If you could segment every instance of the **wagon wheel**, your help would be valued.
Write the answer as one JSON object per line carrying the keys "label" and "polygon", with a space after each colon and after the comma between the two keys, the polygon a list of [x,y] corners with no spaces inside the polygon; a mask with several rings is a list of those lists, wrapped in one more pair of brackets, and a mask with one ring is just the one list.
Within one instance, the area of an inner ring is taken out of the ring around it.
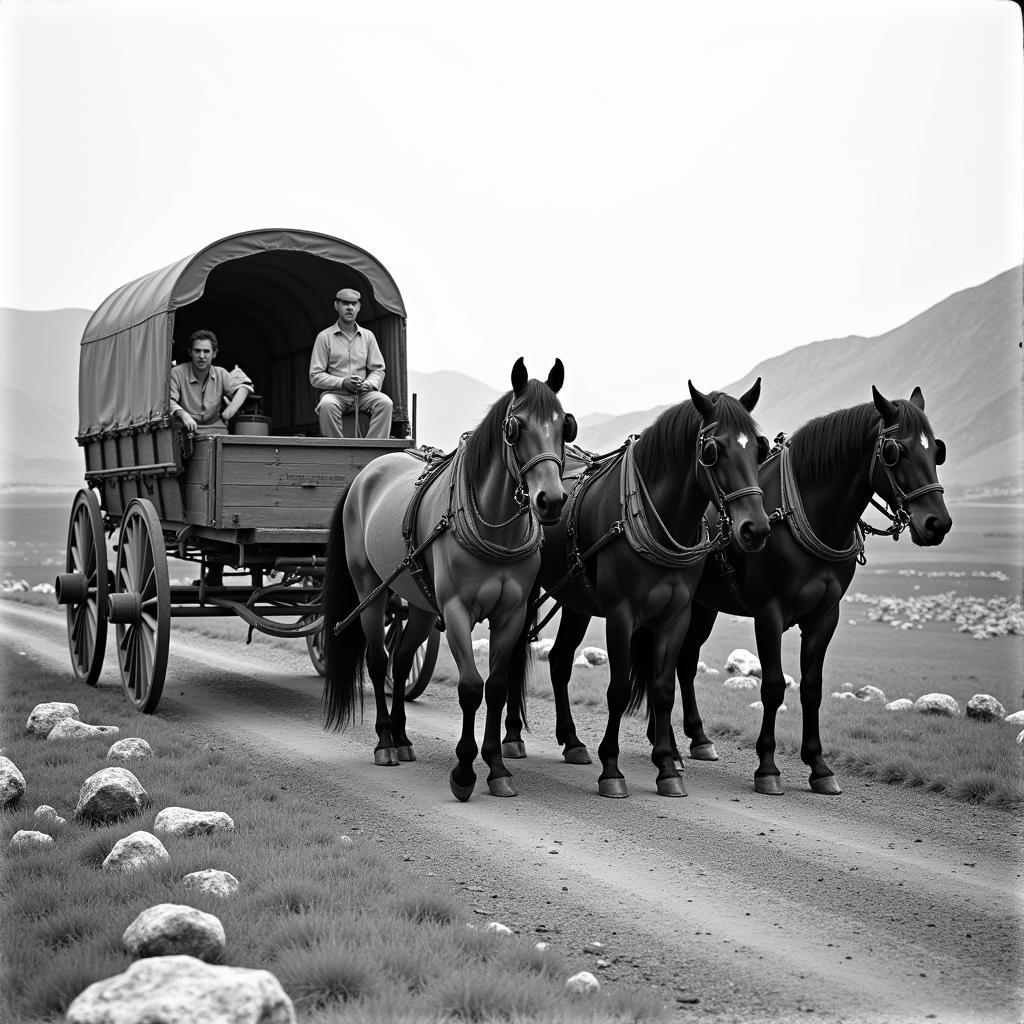
{"label": "wagon wheel", "polygon": [[116,624],[117,645],[123,689],[128,700],[142,713],[151,713],[156,709],[162,692],[167,664],[170,630],[170,592],[166,553],[161,525],[153,504],[148,499],[136,498],[131,501],[122,520],[114,581],[115,592],[108,597],[109,619]]}
{"label": "wagon wheel", "polygon": [[[441,639],[440,631],[435,627],[414,654],[405,694],[406,700],[411,701],[422,695],[428,685],[436,663]],[[386,629],[385,642],[389,657],[388,669],[385,686],[385,693],[392,696],[392,662],[401,640],[404,629],[404,619],[395,614]]]}
{"label": "wagon wheel", "polygon": [[107,629],[106,611],[108,588],[107,552],[100,505],[92,490],[78,490],[73,502],[69,524],[66,557],[66,572],[58,576],[55,582],[56,602],[66,605],[69,646],[73,672],[77,681],[96,686],[104,659]]}

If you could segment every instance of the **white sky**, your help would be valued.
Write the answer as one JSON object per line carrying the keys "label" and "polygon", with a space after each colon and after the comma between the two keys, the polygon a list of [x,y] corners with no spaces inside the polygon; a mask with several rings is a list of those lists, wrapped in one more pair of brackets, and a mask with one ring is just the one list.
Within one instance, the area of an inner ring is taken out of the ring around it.
{"label": "white sky", "polygon": [[338,235],[374,253],[394,275],[409,310],[409,363],[414,370],[457,369],[502,389],[517,355],[540,377],[558,354],[567,364],[566,402],[579,412],[625,412],[682,399],[688,376],[704,391],[727,384],[764,358],[813,340],[889,330],[956,290],[978,284],[1024,259],[1020,8],[1008,0],[675,2],[501,4],[325,0],[3,0],[0,10],[0,305],[26,309],[93,307],[120,284],[178,259],[229,233],[260,227],[297,227]]}

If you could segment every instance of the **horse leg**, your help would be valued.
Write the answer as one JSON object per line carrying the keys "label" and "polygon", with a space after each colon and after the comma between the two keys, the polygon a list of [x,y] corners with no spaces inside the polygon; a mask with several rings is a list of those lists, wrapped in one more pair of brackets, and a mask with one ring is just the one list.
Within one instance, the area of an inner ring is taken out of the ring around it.
{"label": "horse leg", "polygon": [[776,747],[775,728],[778,709],[782,705],[786,687],[781,658],[782,626],[777,614],[759,615],[755,620],[755,635],[758,654],[762,669],[761,698],[763,707],[762,724],[756,743],[759,765],[755,773],[755,792],[767,795],[779,795],[783,793],[780,774],[774,759]]}
{"label": "horse leg", "polygon": [[834,634],[839,618],[839,606],[835,605],[808,622],[801,622],[801,676],[800,687],[802,718],[801,758],[811,769],[809,784],[813,792],[828,795],[839,795],[842,791],[832,771],[823,758],[819,727],[819,712],[822,696],[823,665],[828,646]]}
{"label": "horse leg", "polygon": [[450,774],[450,787],[453,794],[460,801],[468,801],[475,787],[476,775],[472,767],[478,750],[474,733],[475,715],[483,699],[484,681],[476,667],[472,643],[472,623],[466,607],[460,601],[449,601],[442,609],[449,646],[459,671],[458,697],[463,716],[462,732],[456,747],[457,764]]}
{"label": "horse leg", "polygon": [[556,741],[563,745],[562,759],[567,763],[581,765],[591,764],[592,760],[586,746],[578,736],[571,711],[568,689],[575,654],[583,640],[591,619],[589,615],[563,608],[555,643],[549,654],[549,668],[556,713]]}
{"label": "horse leg", "polygon": [[[490,769],[487,780],[489,793],[494,796],[509,797],[518,795],[510,773],[503,761],[503,745],[500,739],[502,714],[505,710],[510,688],[510,673],[517,643],[527,644],[523,629],[526,609],[517,609],[500,621],[495,613],[491,617],[489,672],[485,685],[486,712],[481,756]],[[524,657],[521,671],[526,671]]]}
{"label": "horse leg", "polygon": [[436,613],[411,606],[398,649],[392,659],[392,696],[391,722],[398,760],[408,762],[417,760],[414,750],[406,731],[406,707],[405,694],[408,677],[417,650],[429,635],[436,621]]}
{"label": "horse leg", "polygon": [[658,771],[656,784],[659,795],[673,797],[687,796],[685,785],[676,767],[674,738],[672,734],[671,719],[675,688],[675,668],[679,653],[676,638],[685,635],[689,620],[689,604],[682,613],[665,622],[660,623],[654,637],[653,654],[651,665],[651,684],[647,689],[650,712],[649,723],[653,736],[651,759]]}
{"label": "horse leg", "polygon": [[608,648],[610,679],[607,692],[608,720],[598,751],[603,770],[599,778],[599,795],[615,798],[626,798],[629,794],[625,780],[618,766],[620,722],[628,704],[630,690],[629,679],[629,660],[630,642],[634,625],[632,615],[625,609],[614,609],[606,620],[606,637]]}
{"label": "horse leg", "polygon": [[716,610],[695,603],[691,605],[690,623],[677,660],[677,670],[682,705],[684,731],[690,742],[690,757],[695,760],[718,761],[718,755],[713,743],[705,732],[695,697],[695,677],[701,648],[710,636],[718,614]]}
{"label": "horse leg", "polygon": [[367,667],[373,687],[376,708],[375,729],[379,740],[374,750],[374,764],[380,766],[394,766],[398,764],[398,754],[394,737],[392,717],[388,709],[385,688],[388,663],[388,657],[385,645],[384,608],[387,594],[382,594],[360,613],[360,619],[367,641],[366,656]]}

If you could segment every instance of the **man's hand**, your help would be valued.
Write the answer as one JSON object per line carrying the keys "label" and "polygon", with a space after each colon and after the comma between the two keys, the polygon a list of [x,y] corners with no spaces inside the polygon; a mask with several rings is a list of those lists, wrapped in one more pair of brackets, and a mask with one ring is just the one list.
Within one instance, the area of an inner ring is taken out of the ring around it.
{"label": "man's hand", "polygon": [[353,375],[344,379],[343,390],[353,393],[358,393],[361,389],[361,385],[364,383],[363,378],[357,375]]}
{"label": "man's hand", "polygon": [[197,425],[196,421],[187,411],[182,408],[179,414],[179,418],[183,426],[188,434],[193,435],[197,432]]}
{"label": "man's hand", "polygon": [[370,392],[375,389],[371,381],[363,381],[358,388],[358,392],[362,394]]}

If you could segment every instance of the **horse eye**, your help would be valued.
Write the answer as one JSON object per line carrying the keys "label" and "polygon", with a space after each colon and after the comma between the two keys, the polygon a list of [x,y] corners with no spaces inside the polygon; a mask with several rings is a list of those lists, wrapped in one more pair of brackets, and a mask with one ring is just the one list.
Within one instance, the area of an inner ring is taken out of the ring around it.
{"label": "horse eye", "polygon": [[946,457],[946,447],[945,442],[939,439],[935,439],[935,464],[940,465],[944,464]]}

